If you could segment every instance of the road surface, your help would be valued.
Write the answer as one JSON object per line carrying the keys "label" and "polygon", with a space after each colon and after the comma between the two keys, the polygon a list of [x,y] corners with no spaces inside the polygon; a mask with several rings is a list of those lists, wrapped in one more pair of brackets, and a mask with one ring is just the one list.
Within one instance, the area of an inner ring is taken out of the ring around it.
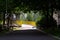
{"label": "road surface", "polygon": [[54,38],[48,35],[43,33],[36,30],[20,30],[18,31],[14,31],[5,35],[1,36],[0,35],[0,40],[56,40]]}

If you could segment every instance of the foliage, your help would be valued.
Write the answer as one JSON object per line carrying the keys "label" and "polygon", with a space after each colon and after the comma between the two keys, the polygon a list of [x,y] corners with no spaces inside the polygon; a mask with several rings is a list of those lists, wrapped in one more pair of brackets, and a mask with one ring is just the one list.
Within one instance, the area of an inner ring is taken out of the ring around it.
{"label": "foliage", "polygon": [[2,30],[2,25],[0,23],[0,33]]}
{"label": "foliage", "polygon": [[1,21],[3,17],[1,13],[0,15],[0,19]]}
{"label": "foliage", "polygon": [[[30,12],[31,10],[34,10],[36,15],[35,15],[36,17],[35,18],[31,16],[33,14],[29,14],[27,19],[31,20],[38,21],[37,24],[38,27],[41,26],[45,28],[45,27],[48,27],[48,26],[51,27],[53,25],[53,29],[56,24],[54,19],[52,18],[52,15],[50,15],[50,14],[53,14],[53,12],[51,12],[49,13],[49,11],[48,10],[51,9],[51,11],[54,11],[53,9],[60,9],[59,7],[60,7],[60,4],[59,3],[60,3],[59,0],[49,0],[49,1],[48,0],[0,0],[0,14],[2,11],[5,14],[7,10],[8,13],[11,13],[12,10],[14,14],[14,12],[17,13],[17,14],[20,13],[22,10],[23,12],[27,12],[27,11]],[[39,11],[41,10],[42,11],[41,14],[45,15],[42,17],[39,16],[39,14],[36,14],[36,10]],[[48,18],[47,18],[47,16],[45,16],[46,15],[46,13],[44,13],[44,11],[47,11],[48,13],[47,13],[48,16],[49,16]],[[47,21],[49,22],[47,23]],[[2,17],[0,19],[1,19]],[[4,19],[5,20],[5,18]],[[48,15],[49,14],[49,15]],[[38,16],[37,15],[38,15]],[[4,16],[5,17],[5,16]],[[50,16],[51,16],[51,17]],[[41,19],[41,20],[40,19]],[[48,20],[47,19],[48,19]],[[39,20],[40,20],[40,21]],[[52,24],[53,23],[53,24]]]}
{"label": "foliage", "polygon": [[46,16],[42,17],[43,18],[39,21],[37,21],[37,26],[38,28],[43,27],[41,28],[47,29],[51,28],[51,30],[52,30],[57,27],[57,25],[56,21],[52,18],[50,17],[48,18]]}
{"label": "foliage", "polygon": [[45,10],[49,8],[47,7],[52,8],[58,9],[59,7],[58,8],[55,6],[59,6],[59,3],[58,5],[59,1],[57,0],[48,0],[50,1],[46,0],[36,0],[38,1],[34,0],[0,0],[0,8],[1,10],[0,11],[6,11],[6,6],[7,4],[7,8],[8,12],[12,12],[10,11],[14,10],[15,7],[19,7],[21,11],[22,10],[24,11],[28,10],[26,11],[33,10],[39,10],[44,9]]}
{"label": "foliage", "polygon": [[2,30],[2,23],[1,25],[2,21],[0,19],[0,33]]}

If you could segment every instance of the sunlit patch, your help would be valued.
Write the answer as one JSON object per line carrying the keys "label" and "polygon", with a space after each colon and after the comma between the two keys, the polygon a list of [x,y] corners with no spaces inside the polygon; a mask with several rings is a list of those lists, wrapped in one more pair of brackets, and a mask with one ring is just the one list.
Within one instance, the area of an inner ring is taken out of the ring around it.
{"label": "sunlit patch", "polygon": [[[26,21],[16,20],[15,23],[17,25],[13,25],[18,27],[13,27],[13,30],[25,30],[32,29],[36,29],[36,22],[32,21]],[[19,27],[20,26],[22,27]]]}
{"label": "sunlit patch", "polygon": [[13,30],[28,30],[31,29],[29,30],[34,29],[38,29],[34,26],[26,24],[22,24],[22,26],[20,27],[13,27]]}
{"label": "sunlit patch", "polygon": [[15,22],[16,24],[21,26],[22,24],[26,24],[34,26],[36,26],[36,22],[32,21],[26,21],[16,20]]}

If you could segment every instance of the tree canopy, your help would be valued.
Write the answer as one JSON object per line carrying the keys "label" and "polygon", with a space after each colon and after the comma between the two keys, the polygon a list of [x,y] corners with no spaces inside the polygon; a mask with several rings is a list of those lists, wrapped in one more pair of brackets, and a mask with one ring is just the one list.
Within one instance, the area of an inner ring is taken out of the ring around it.
{"label": "tree canopy", "polygon": [[43,10],[44,9],[45,10],[49,8],[52,8],[59,9],[60,5],[59,7],[59,0],[48,0],[50,1],[46,0],[0,0],[0,11],[6,11],[6,6],[7,4],[7,8],[8,12],[13,10],[17,7],[19,7],[21,11],[22,10],[27,10],[25,11],[34,10]]}

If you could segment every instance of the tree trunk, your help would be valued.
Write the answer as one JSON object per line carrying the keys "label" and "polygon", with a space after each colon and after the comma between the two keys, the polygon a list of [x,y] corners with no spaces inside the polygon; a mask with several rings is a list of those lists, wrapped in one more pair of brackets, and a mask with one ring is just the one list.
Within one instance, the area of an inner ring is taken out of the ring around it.
{"label": "tree trunk", "polygon": [[10,26],[9,28],[10,22],[10,14],[8,14],[7,23],[7,27],[9,31]]}
{"label": "tree trunk", "polygon": [[5,21],[5,13],[3,13],[3,24],[2,29],[4,29]]}

